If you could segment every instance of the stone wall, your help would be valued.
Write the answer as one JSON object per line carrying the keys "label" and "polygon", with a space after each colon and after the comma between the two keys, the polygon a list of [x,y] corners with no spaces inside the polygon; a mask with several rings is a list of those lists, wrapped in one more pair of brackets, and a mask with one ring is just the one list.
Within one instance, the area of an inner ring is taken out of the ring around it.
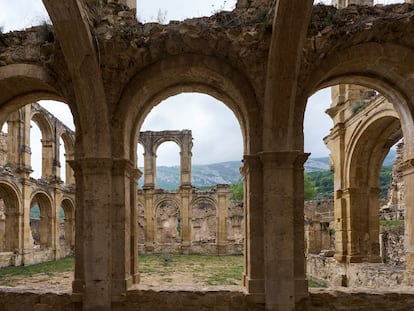
{"label": "stone wall", "polygon": [[[223,310],[230,311],[260,311],[265,309],[264,304],[258,303],[242,292],[222,291],[197,292],[185,291],[136,291],[128,291],[125,300],[113,304],[112,310],[130,311],[128,310],[175,311]],[[345,310],[360,311],[376,310],[387,311],[404,311],[413,310],[414,302],[414,294],[410,292],[401,292],[370,290],[359,291],[347,289],[310,289],[309,299],[305,299],[296,307],[296,311],[326,311]],[[43,310],[64,311],[82,311],[82,304],[71,293],[52,293],[33,290],[24,292],[20,289],[10,288],[1,288],[0,293],[0,310],[9,311]]]}
{"label": "stone wall", "polygon": [[384,264],[362,263],[351,264],[339,263],[332,257],[327,257],[319,255],[307,255],[307,270],[308,276],[320,281],[330,286],[362,287],[373,288],[392,288],[400,286],[403,284],[407,286],[412,286],[414,285],[404,281],[404,268],[401,266],[393,266]]}
{"label": "stone wall", "polygon": [[401,225],[383,232],[380,234],[381,248],[381,254],[384,263],[392,265],[403,265],[405,262],[405,257],[404,234],[404,227],[405,226]]}

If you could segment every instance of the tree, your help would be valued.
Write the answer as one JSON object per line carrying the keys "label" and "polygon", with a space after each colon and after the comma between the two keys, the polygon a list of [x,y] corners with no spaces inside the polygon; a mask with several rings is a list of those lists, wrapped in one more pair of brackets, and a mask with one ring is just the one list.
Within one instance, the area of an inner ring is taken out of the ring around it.
{"label": "tree", "polygon": [[239,201],[243,200],[243,186],[242,182],[238,182],[240,183],[235,183],[230,185],[232,193],[232,200]]}
{"label": "tree", "polygon": [[315,183],[311,181],[306,173],[304,175],[304,199],[306,200],[310,200],[314,198],[316,193]]}

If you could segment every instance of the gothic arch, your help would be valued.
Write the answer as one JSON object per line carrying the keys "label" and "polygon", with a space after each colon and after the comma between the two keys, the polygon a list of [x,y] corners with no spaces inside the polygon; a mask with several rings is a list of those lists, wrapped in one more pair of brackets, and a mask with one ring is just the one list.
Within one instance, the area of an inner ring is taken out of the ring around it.
{"label": "gothic arch", "polygon": [[22,247],[22,241],[19,241],[19,230],[21,230],[20,222],[21,222],[19,215],[21,215],[21,209],[22,203],[20,199],[21,197],[20,192],[14,184],[4,181],[0,182],[0,183],[0,199],[2,199],[4,204],[4,211],[3,209],[4,217],[4,225],[1,231],[0,239],[3,239],[0,243],[1,247],[0,251],[13,252],[20,250]]}

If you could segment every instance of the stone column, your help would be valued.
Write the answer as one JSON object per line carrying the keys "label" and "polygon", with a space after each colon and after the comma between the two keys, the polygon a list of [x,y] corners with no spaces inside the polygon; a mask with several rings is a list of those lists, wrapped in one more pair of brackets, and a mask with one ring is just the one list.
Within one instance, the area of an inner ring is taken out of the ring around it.
{"label": "stone column", "polygon": [[110,254],[111,260],[111,289],[112,301],[120,301],[127,290],[134,282],[137,277],[137,271],[130,271],[137,266],[137,262],[131,262],[131,260],[137,260],[136,255],[131,252],[137,251],[137,243],[133,245],[135,233],[137,229],[137,216],[134,210],[136,210],[136,202],[131,201],[131,178],[134,183],[136,173],[132,162],[125,159],[118,159],[113,161],[112,172],[112,201],[110,219],[111,225],[112,253]]}
{"label": "stone column", "polygon": [[245,234],[244,245],[244,260],[243,285],[246,291],[252,298],[255,302],[264,303],[264,244],[263,211],[263,201],[262,192],[263,178],[261,161],[259,155],[245,155],[243,159],[244,164],[240,171],[243,177],[244,195],[244,230]]}
{"label": "stone column", "polygon": [[217,254],[227,254],[227,223],[228,207],[228,203],[230,198],[229,191],[229,187],[226,185],[217,185],[216,189],[217,191],[217,198],[218,204],[216,212],[217,212],[217,232],[216,236],[217,248]]}
{"label": "stone column", "polygon": [[271,310],[294,310],[296,303],[308,296],[307,283],[305,273],[304,240],[304,219],[303,202],[304,198],[303,181],[303,164],[308,155],[295,151],[289,152],[263,152],[260,156],[263,167],[263,183],[264,239],[265,299],[267,308]]}
{"label": "stone column", "polygon": [[145,234],[145,248],[146,252],[151,252],[154,250],[155,234],[154,207],[153,205],[154,189],[143,189],[144,197],[144,213],[146,221]]}
{"label": "stone column", "polygon": [[[107,310],[111,304],[112,284],[112,279],[117,279],[117,275],[112,275],[112,244],[113,242],[111,221],[112,213],[115,213],[119,207],[113,208],[112,203],[112,160],[108,158],[85,158],[78,160],[72,161],[71,164],[74,169],[77,183],[76,194],[76,242],[75,265],[75,278],[73,282],[73,292],[76,300],[77,294],[83,294],[83,304],[87,306],[93,306],[98,310]],[[122,257],[122,253],[116,255]],[[122,267],[126,264],[122,262]]]}
{"label": "stone column", "polygon": [[54,164],[53,161],[55,148],[53,140],[47,140],[43,139],[41,140],[42,146],[42,178],[49,179],[53,176],[53,168]]}
{"label": "stone column", "polygon": [[346,240],[345,261],[349,263],[368,262],[372,262],[377,263],[381,261],[379,246],[379,219],[378,202],[379,188],[347,188],[343,193],[343,198],[346,203],[342,207],[345,214],[342,219],[346,224]]}
{"label": "stone column", "polygon": [[190,208],[191,208],[190,204],[191,200],[192,188],[184,187],[180,187],[181,204],[181,208],[180,212],[181,220],[181,234],[182,252],[186,254],[191,246],[191,233],[190,212]]}
{"label": "stone column", "polygon": [[26,172],[31,172],[31,160],[30,137],[30,121],[31,109],[30,105],[26,105],[26,106],[11,114],[8,120],[8,125],[7,148],[8,150],[7,163],[11,164],[18,172],[23,171],[23,175]]}
{"label": "stone column", "polygon": [[190,187],[191,189],[191,167],[192,151],[191,153],[192,145],[192,138],[191,131],[187,130],[182,131],[183,135],[182,136],[180,158],[180,186],[183,187]]}
{"label": "stone column", "polygon": [[152,150],[147,150],[147,147],[144,154],[144,180],[143,189],[154,189],[156,185],[156,156],[157,155],[153,154]]}
{"label": "stone column", "polygon": [[137,196],[138,186],[138,179],[142,176],[142,172],[138,169],[135,169],[131,171],[130,183],[131,209],[131,255],[130,253],[131,272],[133,283],[135,284],[139,283],[140,279],[139,271],[138,266],[138,243],[139,239],[138,234],[138,200]]}
{"label": "stone column", "polygon": [[71,162],[74,158],[74,154],[72,153],[67,153],[65,154],[66,162],[65,164],[66,168],[66,178],[65,182],[66,186],[75,186],[75,181],[74,172],[71,166],[70,165],[70,160]]}
{"label": "stone column", "polygon": [[414,189],[414,159],[406,160],[399,165],[399,169],[402,173],[405,187],[406,190],[404,194],[405,212],[405,223],[404,240],[406,264],[406,278],[412,281],[414,280],[414,191],[406,191],[409,189]]}

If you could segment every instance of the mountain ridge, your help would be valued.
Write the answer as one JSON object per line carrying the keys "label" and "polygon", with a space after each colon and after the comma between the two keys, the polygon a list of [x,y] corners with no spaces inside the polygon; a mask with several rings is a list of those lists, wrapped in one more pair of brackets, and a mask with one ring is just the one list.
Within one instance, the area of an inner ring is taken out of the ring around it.
{"label": "mountain ridge", "polygon": [[[242,161],[228,161],[224,162],[209,164],[200,164],[192,166],[192,185],[197,188],[213,186],[217,184],[230,184],[239,182],[241,180],[240,169],[243,165]],[[166,190],[176,190],[179,186],[179,171],[180,167],[178,166],[157,166],[157,187]],[[329,157],[322,157],[314,158],[310,157],[304,165],[305,172],[326,171],[330,170]],[[392,165],[395,159],[396,154],[395,150],[392,149],[384,160],[384,165]],[[139,182],[139,187],[142,187],[143,178],[141,178]],[[139,169],[143,171],[142,167]]]}

